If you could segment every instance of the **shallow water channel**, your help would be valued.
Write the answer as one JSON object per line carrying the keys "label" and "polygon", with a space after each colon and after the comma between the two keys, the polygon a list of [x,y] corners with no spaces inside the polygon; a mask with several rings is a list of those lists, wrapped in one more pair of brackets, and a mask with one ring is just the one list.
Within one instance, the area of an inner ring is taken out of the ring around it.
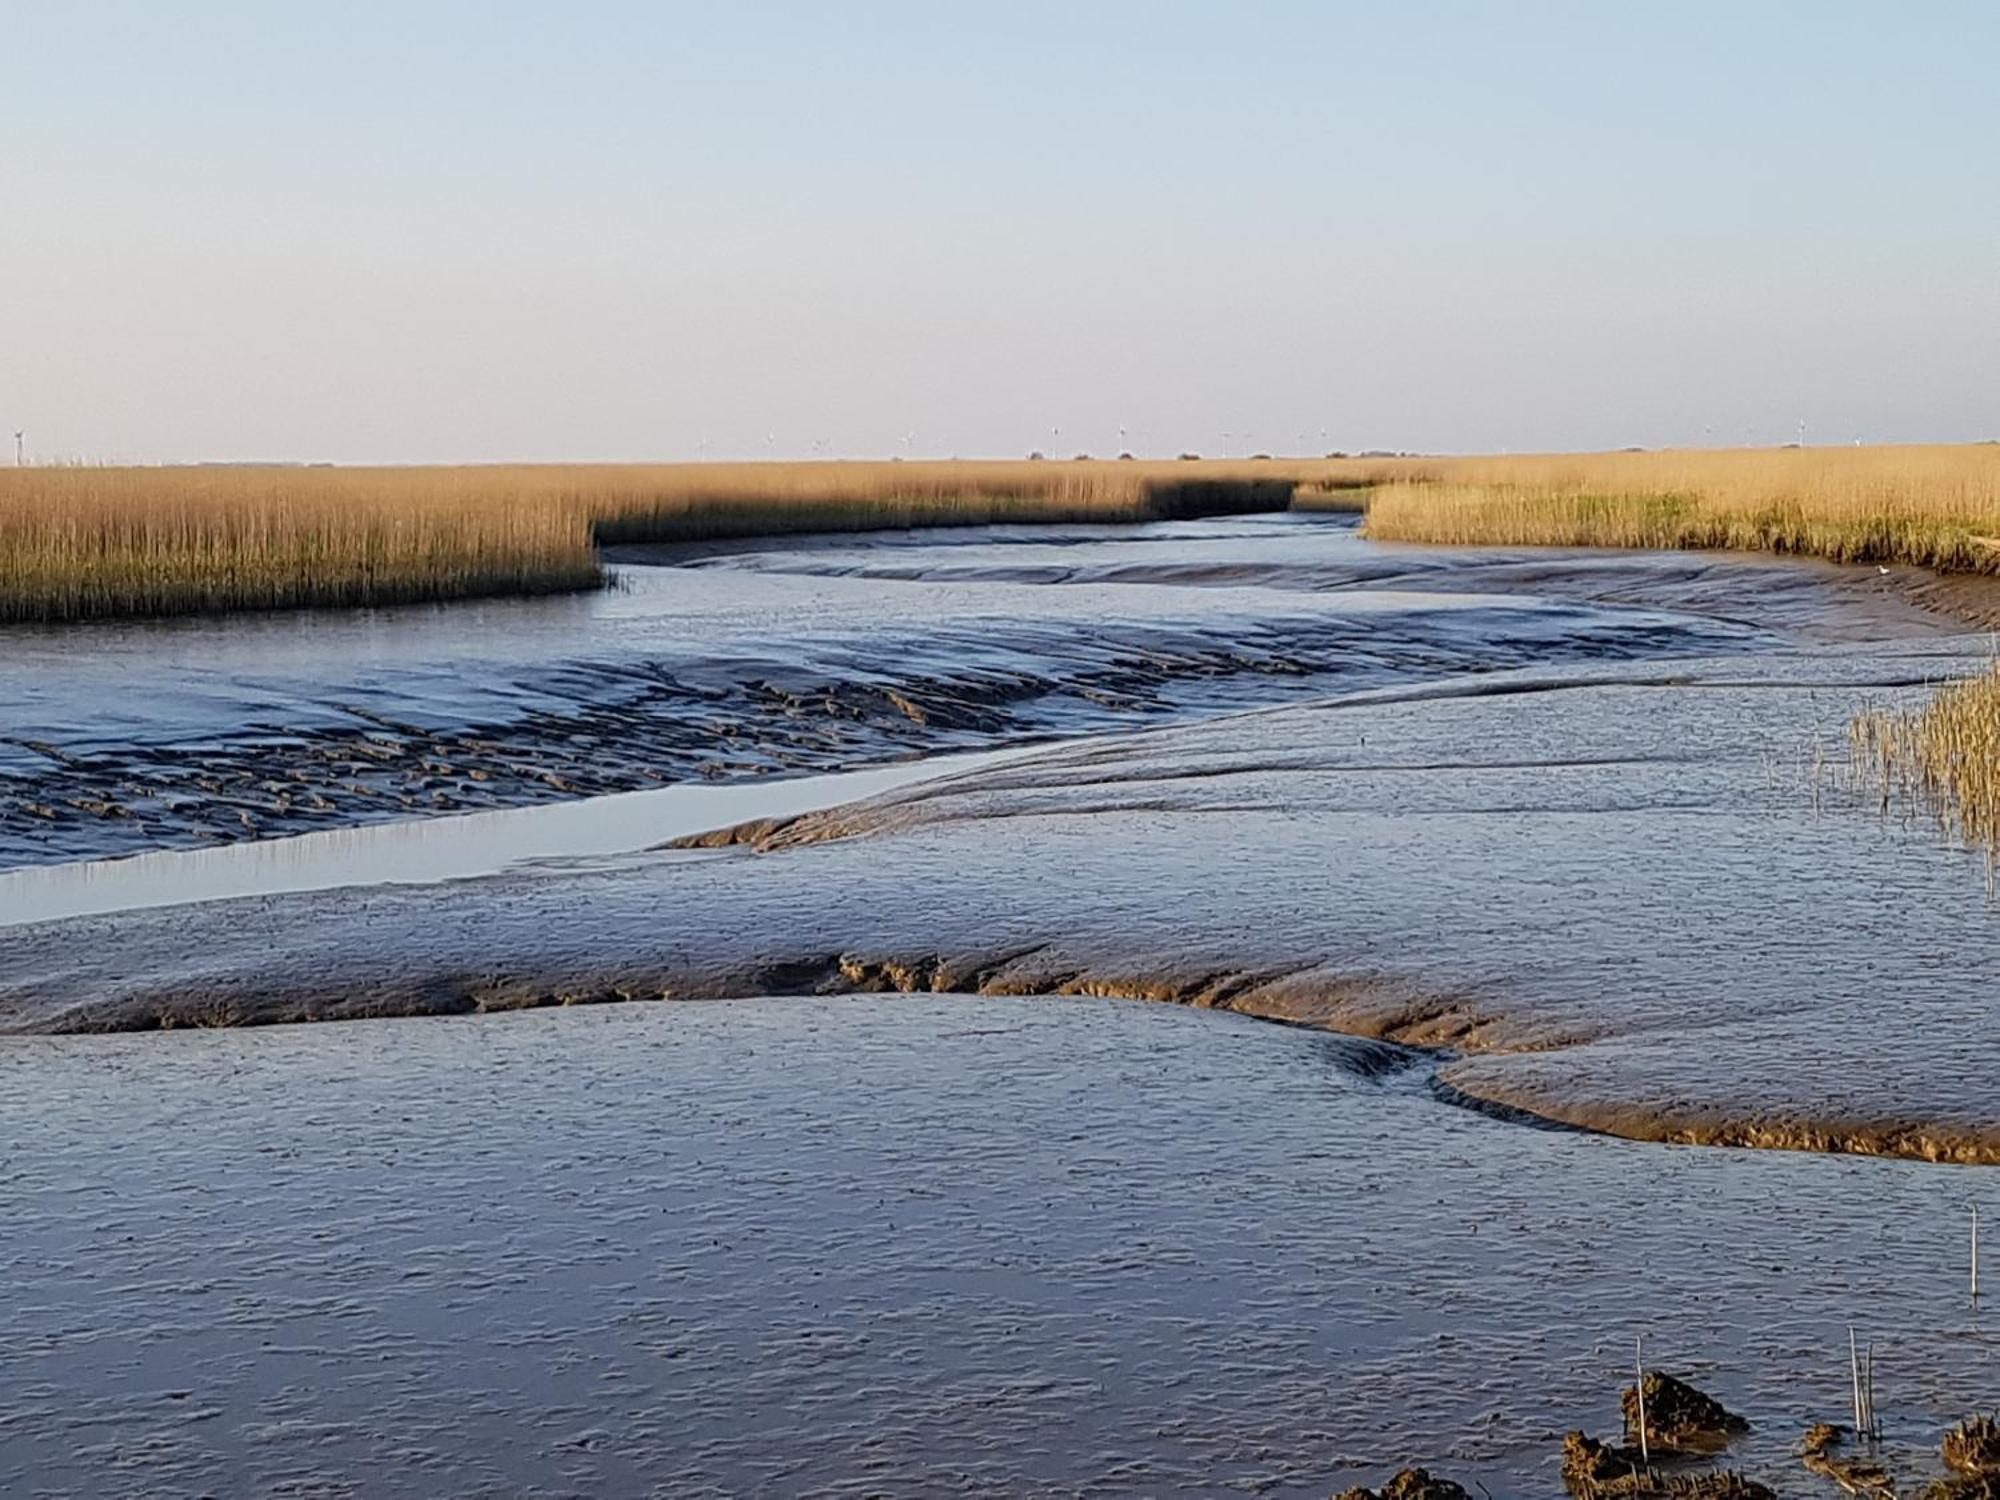
{"label": "shallow water channel", "polygon": [[[1976,859],[1843,777],[1845,717],[1981,663],[1987,643],[1915,608],[1881,575],[1759,560],[1371,547],[1343,521],[1294,517],[1140,528],[830,539],[626,561],[626,588],[592,600],[11,637],[0,675],[0,1200],[0,1494],[123,1495],[1326,1493],[1418,1461],[1496,1496],[1553,1496],[1564,1430],[1612,1436],[1635,1342],[1754,1422],[1729,1459],[1788,1497],[1826,1493],[1790,1453],[1805,1424],[1845,1413],[1847,1327],[1874,1343],[1888,1458],[1915,1476],[1943,1426],[1995,1399],[1997,1331],[1966,1296],[1971,1205],[2000,1225],[1989,1169],[1882,1156],[2000,1160],[2000,924]],[[614,998],[689,1002],[461,1015]],[[1723,1151],[1684,1139],[1833,1150]]]}

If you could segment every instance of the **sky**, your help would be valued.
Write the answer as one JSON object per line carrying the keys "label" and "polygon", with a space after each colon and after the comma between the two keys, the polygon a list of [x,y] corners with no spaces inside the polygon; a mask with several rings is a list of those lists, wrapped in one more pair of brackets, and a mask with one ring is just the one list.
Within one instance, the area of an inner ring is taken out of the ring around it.
{"label": "sky", "polygon": [[148,3],[0,0],[0,424],[34,460],[422,462],[1151,453],[1479,452],[1797,441],[1946,441],[2000,438],[2000,8],[1984,0],[1512,3],[1043,0],[802,3]]}

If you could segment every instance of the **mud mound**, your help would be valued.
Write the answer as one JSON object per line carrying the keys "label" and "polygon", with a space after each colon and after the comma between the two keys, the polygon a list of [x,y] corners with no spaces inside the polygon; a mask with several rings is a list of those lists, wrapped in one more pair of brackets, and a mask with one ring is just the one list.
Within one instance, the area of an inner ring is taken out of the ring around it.
{"label": "mud mound", "polygon": [[1562,1469],[1563,1478],[1573,1493],[1586,1497],[1622,1492],[1609,1487],[1637,1476],[1639,1471],[1638,1455],[1628,1450],[1613,1447],[1593,1439],[1580,1431],[1572,1431],[1565,1436]]}
{"label": "mud mound", "polygon": [[1669,1472],[1642,1466],[1637,1451],[1604,1444],[1576,1430],[1565,1437],[1562,1472],[1565,1485],[1577,1500],[1776,1500],[1773,1491],[1735,1471]]}
{"label": "mud mound", "polygon": [[1821,1423],[1809,1428],[1801,1440],[1800,1453],[1806,1470],[1832,1480],[1847,1494],[1879,1500],[1893,1500],[1896,1490],[1892,1478],[1880,1464],[1864,1457],[1843,1455],[1837,1451],[1849,1436],[1847,1429],[1834,1424]]}
{"label": "mud mound", "polygon": [[1941,1444],[1942,1456],[1948,1467],[1962,1474],[1973,1475],[2000,1475],[2000,1422],[1986,1415],[1974,1415],[1947,1433]]}
{"label": "mud mound", "polygon": [[2000,1472],[1989,1471],[1974,1475],[1954,1475],[1933,1482],[1923,1493],[1922,1500],[2000,1500]]}
{"label": "mud mound", "polygon": [[1335,1500],[1471,1500],[1466,1490],[1454,1482],[1434,1477],[1424,1468],[1411,1468],[1399,1472],[1385,1484],[1379,1492],[1356,1486],[1340,1493]]}
{"label": "mud mound", "polygon": [[[1748,1430],[1749,1423],[1691,1385],[1661,1371],[1648,1371],[1643,1376],[1643,1406],[1646,1443],[1653,1451],[1711,1453],[1726,1445],[1731,1438]],[[1627,1440],[1636,1444],[1640,1439],[1640,1388],[1628,1386],[1620,1393]]]}

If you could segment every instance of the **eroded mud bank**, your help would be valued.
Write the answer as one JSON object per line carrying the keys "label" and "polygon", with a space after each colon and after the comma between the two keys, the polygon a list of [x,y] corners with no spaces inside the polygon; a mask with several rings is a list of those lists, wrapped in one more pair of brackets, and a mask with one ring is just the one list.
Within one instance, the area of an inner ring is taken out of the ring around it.
{"label": "eroded mud bank", "polygon": [[1984,644],[1970,640],[1692,660],[1656,672],[1593,668],[1489,675],[1426,689],[1397,688],[1094,743],[598,870],[517,874],[428,888],[332,891],[0,930],[0,1024],[13,1031],[90,1030],[459,1012],[585,1001],[884,989],[1135,996],[1202,1005],[1454,1050],[1441,1083],[1465,1097],[1621,1135],[2000,1162],[2000,1033],[1988,1024],[2000,929],[1975,863],[1924,829],[1883,822],[1811,764],[1816,740],[1830,756],[1853,703],[1904,694],[1976,660]]}

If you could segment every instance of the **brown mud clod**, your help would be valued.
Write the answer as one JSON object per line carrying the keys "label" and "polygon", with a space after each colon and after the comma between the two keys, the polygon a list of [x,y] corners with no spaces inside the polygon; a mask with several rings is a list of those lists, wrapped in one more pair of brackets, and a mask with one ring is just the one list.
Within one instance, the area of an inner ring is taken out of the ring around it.
{"label": "brown mud clod", "polygon": [[2000,1421],[1980,1413],[1968,1418],[1946,1434],[1940,1446],[1941,1455],[1950,1473],[1930,1486],[1924,1493],[1924,1500],[2000,1500]]}
{"label": "brown mud clod", "polygon": [[1468,1492],[1455,1482],[1435,1477],[1422,1467],[1401,1470],[1377,1491],[1358,1486],[1339,1493],[1334,1500],[1470,1500]]}
{"label": "brown mud clod", "polygon": [[1941,1454],[1947,1466],[1958,1473],[1971,1475],[2000,1474],[2000,1422],[1988,1415],[1980,1414],[1968,1418],[1946,1434],[1941,1445]]}
{"label": "brown mud clod", "polygon": [[1897,1493],[1893,1479],[1879,1463],[1859,1455],[1848,1456],[1838,1451],[1850,1435],[1847,1429],[1835,1424],[1819,1423],[1809,1428],[1801,1440],[1799,1449],[1802,1461],[1807,1470],[1833,1481],[1844,1493],[1874,1500],[1893,1500]]}
{"label": "brown mud clod", "polygon": [[1643,1377],[1643,1404],[1640,1387],[1627,1387],[1620,1393],[1627,1440],[1637,1446],[1640,1436],[1640,1414],[1643,1409],[1646,1445],[1654,1453],[1711,1455],[1726,1446],[1731,1439],[1749,1430],[1749,1423],[1691,1385],[1661,1371],[1647,1371]]}
{"label": "brown mud clod", "polygon": [[1705,1471],[1673,1471],[1643,1464],[1637,1450],[1604,1444],[1577,1430],[1565,1437],[1562,1470],[1564,1483],[1576,1500],[1776,1500],[1773,1491],[1733,1470]]}
{"label": "brown mud clod", "polygon": [[1922,1500],[2000,1500],[2000,1472],[1989,1471],[1974,1475],[1953,1475],[1934,1481],[1923,1493]]}

